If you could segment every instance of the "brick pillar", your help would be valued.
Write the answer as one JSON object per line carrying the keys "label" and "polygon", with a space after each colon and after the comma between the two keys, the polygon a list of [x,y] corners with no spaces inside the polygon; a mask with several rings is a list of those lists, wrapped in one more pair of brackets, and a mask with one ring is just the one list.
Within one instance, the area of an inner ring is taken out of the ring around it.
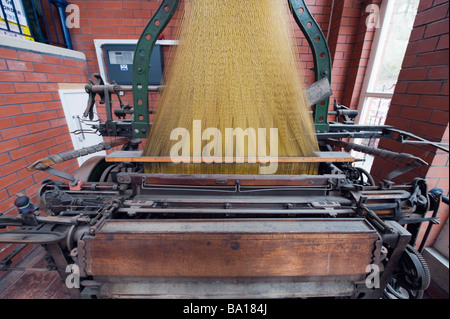
{"label": "brick pillar", "polygon": [[336,98],[338,102],[355,110],[358,105],[361,88],[367,66],[375,30],[375,28],[367,29],[366,22],[369,13],[365,9],[372,4],[381,5],[381,0],[376,0],[363,2],[356,0],[344,0],[340,1],[335,1],[331,21],[330,33],[328,40],[333,65],[332,74],[332,88],[334,93],[332,98]]}
{"label": "brick pillar", "polygon": [[375,5],[379,7],[381,6],[381,0],[376,0],[372,1],[366,1],[361,9],[354,46],[351,52],[351,57],[346,82],[343,98],[341,103],[344,105],[353,109],[357,109],[365,74],[368,64],[373,41],[376,29],[374,27],[368,28],[366,24],[369,13],[367,11],[370,5]]}
{"label": "brick pillar", "polygon": [[[437,1],[432,5],[433,1],[421,1],[400,74],[386,121],[386,125],[392,125],[399,129],[407,131],[435,142],[441,142],[449,122],[449,112],[448,73],[449,69],[448,36],[448,2]],[[395,142],[381,140],[379,147],[395,151],[409,153],[422,158],[430,164],[432,163],[437,151],[434,147],[419,145],[402,145]],[[371,172],[376,178],[383,179],[390,171],[396,167],[397,163],[376,158]],[[430,166],[415,169],[412,173],[401,176],[398,181],[405,182],[415,177],[426,177]]]}
{"label": "brick pillar", "polygon": [[352,54],[360,20],[362,4],[357,1],[351,0],[341,0],[334,3],[328,40],[332,63],[332,82],[333,98],[337,98],[338,102],[342,103],[343,98],[347,83],[347,74],[351,64]]}
{"label": "brick pillar", "polygon": [[[449,20],[448,1],[438,0],[424,0],[420,3],[402,67],[387,118],[385,123],[435,142],[448,142],[449,106]],[[444,194],[448,194],[449,188],[448,183],[449,177],[448,154],[438,150],[434,147],[423,145],[401,144],[397,142],[388,140],[381,140],[378,148],[408,153],[423,159],[430,165],[418,168],[397,178],[395,182],[402,183],[411,181],[415,177],[427,178],[430,189],[438,187],[443,189]],[[372,175],[379,180],[385,178],[389,172],[398,167],[398,163],[387,160],[376,158],[372,170]],[[443,206],[440,213],[442,226],[448,217],[448,206]],[[435,226],[432,234],[426,246],[432,245],[440,229]]]}

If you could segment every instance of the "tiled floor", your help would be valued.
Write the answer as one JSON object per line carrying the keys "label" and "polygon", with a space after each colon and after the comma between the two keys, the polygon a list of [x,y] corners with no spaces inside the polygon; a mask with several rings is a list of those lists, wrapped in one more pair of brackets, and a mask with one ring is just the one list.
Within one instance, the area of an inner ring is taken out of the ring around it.
{"label": "tiled floor", "polygon": [[[0,282],[0,299],[68,299],[69,297],[65,291],[66,287],[56,271],[26,271],[12,270],[7,273]],[[42,247],[38,247],[37,249],[33,250],[27,258],[22,262],[20,266],[30,268],[45,268],[46,263],[44,259],[45,251]],[[431,285],[425,293],[423,299],[448,299],[448,295],[443,294],[441,290]]]}

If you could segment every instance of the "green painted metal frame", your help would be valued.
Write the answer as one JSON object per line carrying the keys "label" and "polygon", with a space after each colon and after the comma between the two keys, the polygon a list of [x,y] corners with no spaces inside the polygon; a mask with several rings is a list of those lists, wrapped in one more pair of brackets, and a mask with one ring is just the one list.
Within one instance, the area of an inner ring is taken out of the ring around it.
{"label": "green painted metal frame", "polygon": [[132,126],[133,137],[138,138],[146,138],[150,127],[148,95],[148,82],[150,58],[154,47],[158,38],[169,22],[177,10],[180,0],[164,0],[157,11],[144,30],[137,44],[134,55],[133,70],[133,92],[134,120]]}
{"label": "green painted metal frame", "polygon": [[[314,59],[315,82],[327,77],[329,82],[331,85],[331,60],[329,48],[325,37],[318,24],[307,7],[304,0],[288,0],[295,20],[305,36],[311,48]],[[329,125],[327,120],[330,102],[329,97],[315,105],[314,110],[314,123],[318,132],[328,132],[329,128]]]}
{"label": "green painted metal frame", "polygon": [[[156,41],[173,16],[179,4],[180,0],[164,0],[155,14],[144,30],[138,42],[134,56],[133,83],[134,119],[132,126],[133,137],[139,138],[143,138],[147,137],[150,126],[149,114],[148,91],[148,78],[150,58]],[[329,48],[324,35],[319,26],[311,14],[303,0],[288,0],[291,9],[295,20],[304,34],[311,48],[314,57],[315,73],[315,82],[327,77],[331,84],[331,61]],[[328,98],[315,105],[314,110],[314,120],[317,132],[328,132],[329,128],[327,120],[329,106],[330,102]]]}

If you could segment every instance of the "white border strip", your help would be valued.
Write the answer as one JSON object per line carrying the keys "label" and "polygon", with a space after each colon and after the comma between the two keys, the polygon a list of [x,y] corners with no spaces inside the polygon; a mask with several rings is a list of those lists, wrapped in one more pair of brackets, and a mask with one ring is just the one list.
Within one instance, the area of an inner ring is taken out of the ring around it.
{"label": "white border strip", "polygon": [[41,53],[54,55],[67,57],[86,61],[86,57],[84,53],[79,51],[71,50],[55,46],[37,42],[3,35],[0,35],[0,46],[4,46],[9,47],[16,49],[21,49],[29,51],[33,51]]}

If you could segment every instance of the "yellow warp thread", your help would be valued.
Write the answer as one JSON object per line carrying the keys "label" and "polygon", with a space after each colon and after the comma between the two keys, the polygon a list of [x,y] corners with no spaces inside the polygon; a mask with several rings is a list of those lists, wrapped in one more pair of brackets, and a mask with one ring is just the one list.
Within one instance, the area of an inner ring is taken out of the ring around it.
{"label": "yellow warp thread", "polygon": [[[311,113],[303,90],[305,86],[296,61],[297,54],[287,16],[287,6],[280,1],[268,0],[249,1],[235,0],[191,0],[185,4],[185,11],[180,30],[179,41],[172,64],[165,75],[165,85],[148,138],[144,156],[170,156],[171,149],[180,140],[170,140],[172,129],[183,128],[190,132],[189,154],[195,155],[193,127],[194,120],[200,121],[202,130],[216,127],[222,134],[221,141],[215,140],[216,151],[221,146],[223,156],[230,142],[225,136],[225,129],[266,129],[266,151],[269,156],[271,144],[269,132],[271,128],[278,128],[278,157],[312,157],[319,150]],[[208,163],[194,164],[154,163],[145,165],[145,171],[153,173],[202,174],[259,174],[261,163],[240,164]],[[280,163],[276,174],[316,174],[317,164]],[[244,147],[244,156],[249,157],[249,147],[253,150],[259,146],[253,144],[251,139],[246,140]],[[211,141],[203,140],[200,145],[202,150]],[[234,156],[236,156],[236,138],[234,141]]]}

